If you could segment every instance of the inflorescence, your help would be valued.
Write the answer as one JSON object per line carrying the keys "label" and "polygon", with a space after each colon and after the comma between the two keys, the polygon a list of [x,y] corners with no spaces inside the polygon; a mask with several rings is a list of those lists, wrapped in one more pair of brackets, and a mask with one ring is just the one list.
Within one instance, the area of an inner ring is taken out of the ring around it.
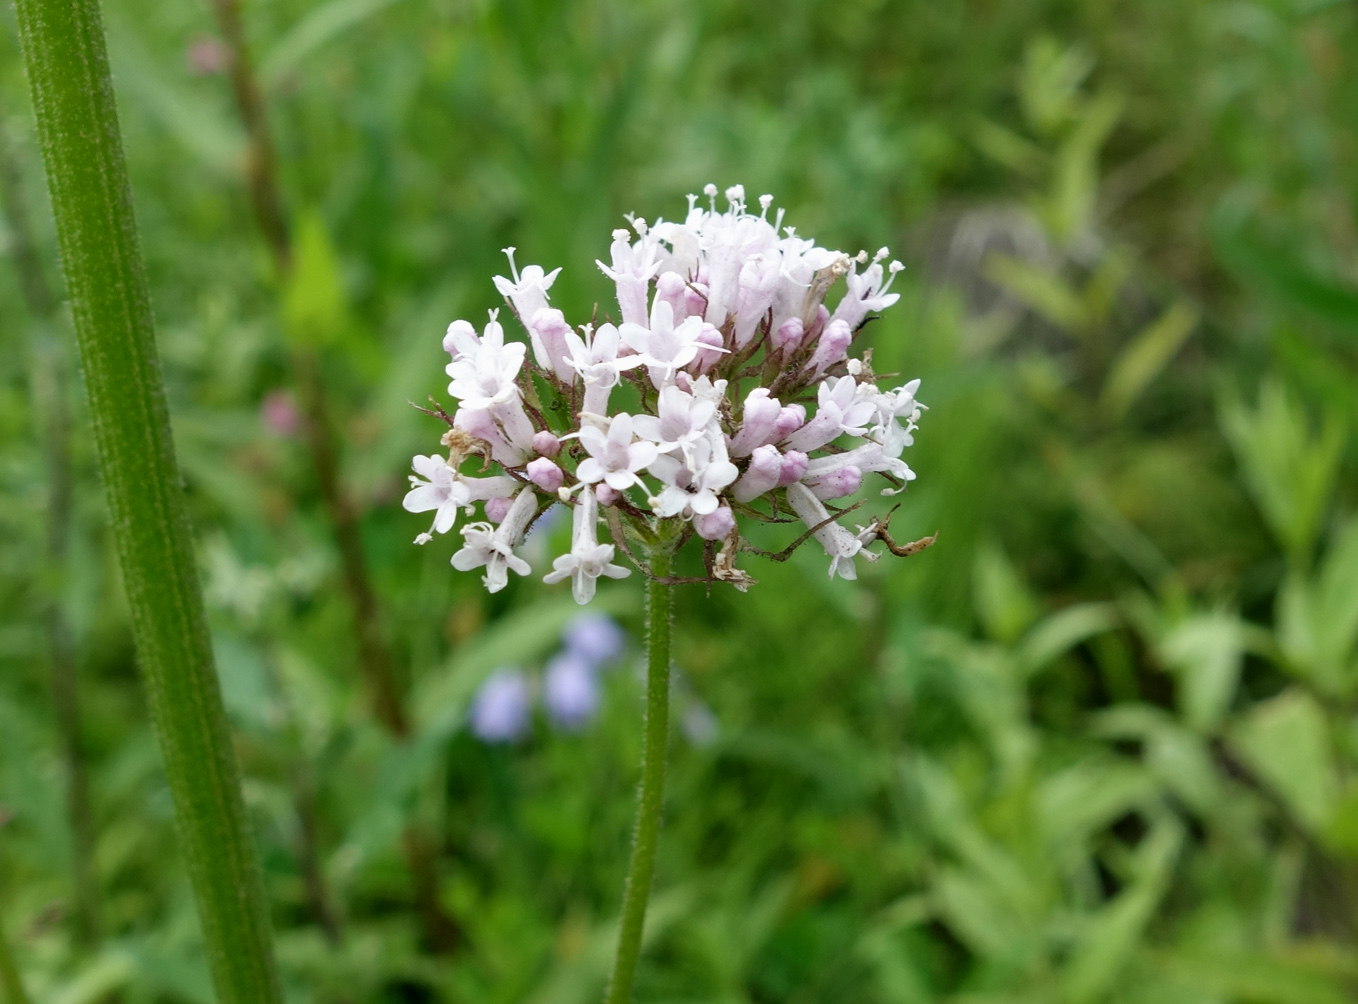
{"label": "inflorescence", "polygon": [[[539,515],[558,502],[573,510],[572,544],[543,579],[550,584],[570,578],[576,601],[589,602],[599,577],[624,578],[631,570],[613,563],[618,549],[644,574],[670,583],[726,581],[743,590],[755,582],[735,561],[745,550],[780,561],[813,537],[830,557],[830,577],[856,578],[855,557],[875,562],[874,541],[903,557],[927,546],[933,538],[902,545],[891,539],[886,516],[849,530],[838,521],[862,503],[840,509],[830,503],[858,493],[866,474],[878,474],[887,484],[883,495],[899,493],[916,476],[901,458],[921,415],[916,379],[888,391],[879,390],[868,350],[853,358],[849,351],[870,315],[897,302],[889,287],[902,265],[882,250],[853,256],[819,246],[768,216],[773,196],[760,196],[758,216],[747,210],[743,186],[727,188],[728,210],[716,211],[716,186],[708,185],[706,210],[693,195],[683,223],[629,218],[630,228],[614,230],[610,264],[596,263],[616,284],[619,320],[571,326],[547,295],[561,269],[517,268],[508,247],[511,278],[493,277],[529,338],[509,342],[495,310],[480,334],[464,319],[452,322],[443,340],[456,410],[424,409],[448,423],[441,441],[448,454],[415,457],[406,510],[435,513],[432,528],[416,544],[453,529],[460,510],[470,517],[481,502],[485,519],[462,526],[463,546],[451,558],[458,571],[484,568],[483,582],[492,593],[532,568],[515,550]],[[703,541],[704,576],[658,576],[644,559],[656,549],[674,550],[695,535]],[[760,551],[740,535],[740,520],[803,524],[806,530],[782,552]],[[461,469],[473,455],[502,473],[468,477]],[[832,311],[824,299],[841,277],[847,287]],[[601,520],[612,543],[598,540]]]}

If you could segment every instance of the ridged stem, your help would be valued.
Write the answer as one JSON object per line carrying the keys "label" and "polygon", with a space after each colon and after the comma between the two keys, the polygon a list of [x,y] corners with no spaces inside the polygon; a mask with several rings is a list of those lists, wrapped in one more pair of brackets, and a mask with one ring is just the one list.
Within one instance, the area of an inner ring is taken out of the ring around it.
{"label": "ridged stem", "polygon": [[258,862],[241,797],[238,770],[214,666],[180,474],[176,461],[156,346],[149,292],[134,216],[97,0],[17,0],[16,10],[94,428],[94,433],[139,661],[173,799],[179,837],[198,904],[207,955],[220,1004],[279,1004],[281,998]]}
{"label": "ridged stem", "polygon": [[[672,609],[672,586],[653,579],[648,582],[646,706],[639,796],[632,851],[624,894],[617,952],[613,971],[606,995],[606,1004],[628,1004],[631,1000],[636,968],[640,954],[646,912],[651,888],[662,816],[669,724],[670,656]],[[651,554],[651,566],[655,575],[662,578],[670,575],[671,555],[668,551]]]}

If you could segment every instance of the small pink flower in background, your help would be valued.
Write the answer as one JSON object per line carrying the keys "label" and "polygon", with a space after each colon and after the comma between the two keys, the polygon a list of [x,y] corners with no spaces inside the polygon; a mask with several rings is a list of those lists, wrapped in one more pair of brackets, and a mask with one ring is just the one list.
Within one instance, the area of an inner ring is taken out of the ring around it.
{"label": "small pink flower in background", "polygon": [[269,391],[264,397],[260,406],[260,418],[264,425],[275,435],[285,438],[293,438],[299,433],[301,425],[301,414],[290,391],[281,388]]}
{"label": "small pink flower in background", "polygon": [[205,35],[198,37],[185,48],[186,63],[190,73],[196,76],[210,76],[222,73],[226,70],[229,59],[228,49],[222,41],[214,37]]}

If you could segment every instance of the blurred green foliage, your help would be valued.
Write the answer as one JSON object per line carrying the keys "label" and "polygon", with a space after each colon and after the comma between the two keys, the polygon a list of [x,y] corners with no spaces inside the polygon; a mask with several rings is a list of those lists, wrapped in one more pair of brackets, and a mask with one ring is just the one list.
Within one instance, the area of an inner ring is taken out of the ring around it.
{"label": "blurred green foliage", "polygon": [[[410,540],[423,525],[398,507],[408,456],[433,449],[437,428],[405,403],[442,392],[440,334],[449,320],[493,308],[503,245],[562,273],[553,300],[576,317],[610,294],[591,264],[624,211],[673,216],[707,180],[776,193],[798,229],[836,247],[891,245],[908,265],[902,303],[870,327],[877,371],[921,376],[928,412],[909,461],[919,474],[892,529],[941,537],[922,555],[831,585],[816,554],[758,568],[750,593],[681,591],[676,650],[685,685],[719,723],[710,742],[674,741],[667,816],[638,1000],[719,1002],[1337,1004],[1358,993],[1358,454],[1357,11],[1325,0],[744,3],[273,1],[244,9],[277,137],[300,261],[286,289],[276,289],[244,195],[244,150],[205,5],[110,0],[111,50],[182,462],[196,522],[218,653],[291,999],[301,1002],[456,1001],[568,1004],[598,999],[613,943],[640,741],[640,687],[617,672],[595,728],[489,748],[463,729],[468,697],[497,665],[539,666],[574,610],[568,595],[525,579],[495,597]],[[97,478],[73,380],[70,338],[59,319],[30,316],[14,272],[0,268],[0,819],[0,923],[35,1002],[208,1002],[212,997],[116,583]],[[290,338],[320,348],[342,427],[344,466],[417,732],[400,745],[372,721],[363,699],[332,539],[286,397]],[[76,937],[71,835],[43,623],[56,600],[76,638],[103,942]],[[399,838],[412,820],[438,834],[442,901],[466,931],[466,949],[449,960],[422,947]],[[11,31],[0,68],[0,115],[52,281],[54,245]],[[43,429],[55,393],[75,408],[69,557],[55,568],[44,543],[50,468]],[[308,898],[299,808],[309,806],[340,940],[330,941]],[[600,599],[638,637],[641,585],[632,579]]]}

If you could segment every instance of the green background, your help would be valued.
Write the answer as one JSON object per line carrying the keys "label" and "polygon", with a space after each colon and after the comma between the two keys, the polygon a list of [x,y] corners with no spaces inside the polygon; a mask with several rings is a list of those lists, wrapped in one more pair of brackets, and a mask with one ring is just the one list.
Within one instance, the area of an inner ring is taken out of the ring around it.
{"label": "green background", "polygon": [[[561,274],[552,299],[577,321],[612,292],[594,265],[624,212],[673,217],[706,181],[775,194],[799,232],[848,251],[888,245],[905,264],[900,303],[867,329],[877,372],[921,377],[928,410],[908,459],[919,475],[892,523],[899,540],[939,531],[934,548],[831,584],[813,546],[782,566],[750,560],[751,592],[681,590],[675,639],[679,717],[712,713],[715,735],[676,740],[639,1001],[1329,1004],[1355,994],[1358,903],[1358,480],[1353,443],[1358,411],[1358,16],[1352,4],[1315,2],[727,3],[256,2],[243,11],[277,143],[298,264],[280,289],[245,196],[245,140],[214,50],[209,6],[114,0],[106,9],[113,68],[174,422],[227,698],[290,998],[299,1002],[593,1002],[602,992],[621,890],[640,744],[640,582],[600,590],[633,639],[595,728],[570,736],[541,721],[522,745],[487,747],[461,728],[469,695],[496,666],[540,667],[575,609],[566,590],[523,579],[495,597],[447,566],[452,540],[411,547],[425,520],[399,508],[409,455],[435,449],[439,427],[406,404],[444,393],[442,329],[494,307],[504,245]],[[29,990],[39,1002],[210,1002],[210,985],[120,596],[66,319],[32,312],[11,266],[21,242],[8,224],[0,278],[0,915]],[[370,566],[417,735],[395,745],[368,712],[332,535],[303,442],[264,423],[261,402],[290,392],[290,337],[320,353]],[[101,940],[80,937],[46,618],[56,603],[70,628],[78,664]],[[4,161],[50,284],[60,276],[10,13],[0,71]],[[451,958],[422,945],[400,840],[412,821],[438,835],[440,899],[467,937]],[[54,562],[46,539],[53,468],[45,421],[63,399],[73,408],[69,556]],[[315,923],[299,861],[298,789],[314,790],[319,864],[341,920],[337,945]]]}

